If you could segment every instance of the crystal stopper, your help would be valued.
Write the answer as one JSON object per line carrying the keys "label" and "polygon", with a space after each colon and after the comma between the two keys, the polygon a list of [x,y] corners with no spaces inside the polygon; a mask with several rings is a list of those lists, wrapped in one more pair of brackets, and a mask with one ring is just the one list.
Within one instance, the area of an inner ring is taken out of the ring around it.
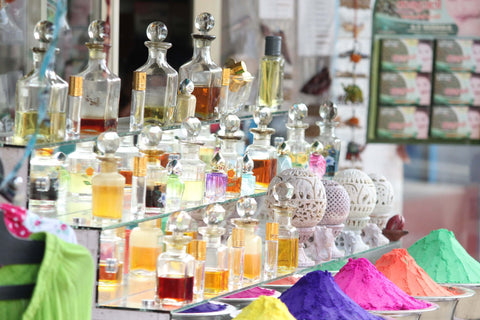
{"label": "crystal stopper", "polygon": [[162,137],[163,133],[161,128],[158,126],[152,125],[148,125],[143,128],[143,129],[141,133],[141,137],[140,137],[142,145],[146,147],[156,147],[160,144]]}
{"label": "crystal stopper", "polygon": [[211,14],[207,12],[203,12],[198,15],[197,16],[195,20],[195,26],[197,30],[204,34],[208,32],[214,28],[215,22],[214,18]]}
{"label": "crystal stopper", "polygon": [[280,155],[287,155],[289,152],[288,147],[286,143],[287,142],[282,142],[277,148],[277,153]]}
{"label": "crystal stopper", "polygon": [[287,206],[293,195],[294,191],[294,186],[291,184],[287,182],[278,182],[273,188],[273,195],[276,201],[278,206],[285,207]]}
{"label": "crystal stopper", "polygon": [[185,79],[181,81],[179,85],[179,89],[178,89],[181,94],[192,94],[192,93],[194,90],[194,82],[189,79]]}
{"label": "crystal stopper", "polygon": [[104,43],[108,36],[108,27],[105,21],[101,20],[95,20],[90,23],[90,24],[88,28],[88,34],[90,39],[92,43],[100,44]]}
{"label": "crystal stopper", "polygon": [[153,42],[160,42],[164,41],[168,34],[168,30],[166,26],[163,22],[159,21],[154,21],[148,25],[146,32],[148,39]]}
{"label": "crystal stopper", "polygon": [[112,131],[108,131],[110,132],[104,132],[100,134],[97,140],[97,146],[100,151],[106,156],[110,155],[113,156],[116,151],[119,147],[120,143],[120,139],[117,133]]}
{"label": "crystal stopper", "polygon": [[217,226],[224,221],[225,215],[225,210],[221,205],[217,204],[208,207],[205,211],[203,215],[203,221],[209,226]]}
{"label": "crystal stopper", "polygon": [[272,120],[272,116],[270,108],[266,107],[260,107],[255,110],[254,115],[254,121],[260,129],[266,129],[268,125]]}
{"label": "crystal stopper", "polygon": [[245,154],[243,158],[243,172],[246,173],[250,173],[252,172],[254,167],[254,163],[250,156],[247,154]]}
{"label": "crystal stopper", "polygon": [[220,124],[221,129],[224,130],[226,136],[234,136],[235,132],[239,130],[241,121],[240,120],[237,115],[230,114],[223,118]]}
{"label": "crystal stopper", "polygon": [[184,120],[182,124],[182,128],[186,131],[187,135],[187,140],[190,141],[194,141],[195,139],[199,134],[201,130],[201,123],[199,119],[195,117],[189,117]]}
{"label": "crystal stopper", "polygon": [[174,160],[169,161],[166,168],[168,172],[169,175],[174,174],[178,176],[183,172],[183,169],[181,163],[176,159],[172,159]]}
{"label": "crystal stopper", "polygon": [[237,212],[239,216],[243,218],[244,217],[251,218],[256,212],[257,206],[257,202],[252,198],[240,198],[237,203],[236,206]]}
{"label": "crystal stopper", "polygon": [[226,163],[224,159],[218,150],[217,150],[214,155],[210,162],[211,167],[213,171],[217,172],[220,171],[224,171],[226,166]]}
{"label": "crystal stopper", "polygon": [[320,106],[319,113],[320,117],[326,122],[333,122],[333,121],[337,115],[337,106],[331,101],[327,101]]}
{"label": "crystal stopper", "polygon": [[179,211],[170,215],[168,219],[169,231],[182,233],[188,230],[190,226],[191,218],[191,217],[187,212],[183,211]]}
{"label": "crystal stopper", "polygon": [[312,143],[311,148],[311,153],[320,154],[323,152],[324,148],[323,144],[317,140],[316,140]]}
{"label": "crystal stopper", "polygon": [[45,20],[41,20],[35,25],[34,30],[34,38],[38,41],[45,44],[49,43],[53,40],[54,26],[52,22]]}
{"label": "crystal stopper", "polygon": [[298,104],[294,104],[289,108],[288,117],[292,124],[303,124],[303,120],[308,116],[308,109],[306,105],[302,103]]}

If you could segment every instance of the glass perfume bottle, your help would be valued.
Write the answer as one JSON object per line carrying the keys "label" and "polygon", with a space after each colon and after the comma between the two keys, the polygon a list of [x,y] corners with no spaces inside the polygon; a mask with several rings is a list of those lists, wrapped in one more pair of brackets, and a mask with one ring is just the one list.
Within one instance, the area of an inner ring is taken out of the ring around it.
{"label": "glass perfume bottle", "polygon": [[245,229],[239,228],[233,228],[231,236],[231,243],[229,246],[229,264],[230,268],[229,279],[229,290],[235,290],[239,289],[243,287],[244,275],[245,253]]}
{"label": "glass perfume bottle", "polygon": [[[102,132],[107,131],[117,131],[121,79],[107,67],[106,57],[109,48],[108,41],[108,28],[105,21],[95,20],[90,23],[88,29],[88,33],[90,40],[86,44],[89,51],[89,60],[86,69],[78,74],[83,80],[83,92],[81,110],[80,131],[81,135],[97,135]],[[72,121],[77,121],[73,118]]]}
{"label": "glass perfume bottle", "polygon": [[168,211],[179,210],[181,207],[181,203],[185,187],[184,183],[180,178],[183,170],[182,166],[177,159],[172,159],[167,165],[168,176],[167,180],[166,193],[166,210]]}
{"label": "glass perfume bottle", "polygon": [[201,131],[196,140],[202,143],[200,147],[199,157],[206,165],[206,170],[209,171],[211,170],[210,163],[211,159],[212,159],[217,148],[217,140],[215,136],[211,133],[210,129],[210,125],[202,125]]}
{"label": "glass perfume bottle", "polygon": [[[203,301],[204,297],[205,275],[206,251],[206,241],[202,240],[194,240],[189,243],[190,253],[195,259],[195,264],[194,285],[193,289],[194,297],[194,301]],[[187,252],[189,251],[187,246]]]}
{"label": "glass perfume bottle", "polygon": [[263,281],[270,279],[276,278],[277,276],[278,249],[278,244],[279,224],[276,222],[267,222],[266,226],[265,247],[264,271],[263,276]]}
{"label": "glass perfume bottle", "polygon": [[260,84],[259,91],[259,99],[258,106],[265,106],[277,110],[283,102],[283,88],[284,66],[285,62],[281,54],[282,38],[278,36],[267,36],[265,39],[265,54],[260,63],[260,69],[259,80]]}
{"label": "glass perfume bottle", "polygon": [[116,152],[115,151],[115,156],[120,157],[119,168],[119,173],[125,177],[126,181],[126,187],[131,189],[132,183],[132,179],[134,164],[134,158],[139,155],[139,150],[134,144],[134,136],[125,136],[120,138],[120,145]]}
{"label": "glass perfume bottle", "polygon": [[205,12],[198,15],[195,20],[195,26],[199,32],[192,34],[194,49],[192,59],[180,67],[179,72],[180,81],[187,78],[194,82],[195,87],[193,94],[196,98],[197,102],[196,107],[195,116],[202,120],[207,120],[215,118],[215,111],[219,103],[222,75],[222,69],[212,60],[210,50],[211,43],[216,37],[207,33],[214,28],[214,17],[210,14]]}
{"label": "glass perfume bottle", "polygon": [[161,229],[156,227],[156,221],[153,220],[138,223],[138,226],[131,231],[129,241],[129,266],[130,274],[136,276],[141,276],[150,277],[155,275],[156,266],[156,262],[159,255],[163,250],[163,233]]}
{"label": "glass perfume bottle", "polygon": [[68,186],[68,191],[67,196],[72,199],[91,200],[92,192],[92,177],[98,172],[99,162],[96,155],[93,151],[94,147],[94,141],[90,141],[86,142],[83,142],[76,144],[76,150],[68,155],[66,161],[67,169],[70,176],[70,180]]}
{"label": "glass perfume bottle", "polygon": [[175,137],[179,134],[177,134],[178,129],[174,129],[176,130],[172,130],[164,131],[163,133],[161,142],[159,144],[159,148],[164,151],[160,156],[162,166],[166,168],[169,161],[173,159],[169,159],[174,156],[176,160],[180,158],[180,147],[178,141]]}
{"label": "glass perfume bottle", "polygon": [[143,119],[135,117],[135,122],[134,126],[140,129],[142,125],[148,124],[161,126],[172,122],[173,118],[173,112],[177,102],[178,78],[178,74],[168,63],[166,59],[167,50],[171,48],[172,44],[167,42],[163,42],[167,36],[168,32],[166,25],[162,22],[156,21],[149,24],[146,31],[149,41],[145,41],[145,46],[148,48],[149,54],[147,62],[135,71],[146,72],[145,102]]}
{"label": "glass perfume bottle", "polygon": [[293,167],[292,162],[292,158],[290,157],[290,153],[286,142],[282,142],[277,148],[277,154],[278,158],[277,165],[277,175],[283,171],[287,169],[291,169]]}
{"label": "glass perfume bottle", "polygon": [[145,107],[146,89],[146,72],[140,71],[133,71],[133,79],[131,101],[130,128],[130,131],[135,131],[143,129]]}
{"label": "glass perfume bottle", "polygon": [[174,113],[174,123],[182,123],[186,118],[195,116],[196,98],[192,93],[193,93],[195,87],[192,81],[188,79],[185,79],[180,82],[178,92],[177,100],[177,104]]}
{"label": "glass perfume bottle", "polygon": [[48,21],[44,20],[37,23],[34,30],[34,37],[39,42],[39,46],[32,49],[34,66],[32,71],[31,71],[17,82],[16,93],[15,130],[14,137],[14,141],[18,143],[25,143],[31,138],[38,126],[38,117],[41,116],[40,111],[41,106],[45,106],[43,118],[38,129],[37,142],[53,142],[65,140],[66,107],[66,103],[68,88],[67,82],[60,78],[53,69],[53,61],[48,65],[45,71],[44,77],[40,79],[40,70],[49,45],[53,38],[53,24]]}
{"label": "glass perfume bottle", "polygon": [[183,172],[181,178],[185,185],[185,188],[182,199],[182,207],[189,207],[201,205],[203,202],[205,187],[205,175],[206,165],[199,159],[199,151],[201,143],[196,140],[197,137],[201,129],[201,123],[196,117],[189,117],[183,122],[182,126],[187,134],[187,138],[181,141],[181,148],[182,158],[179,160],[183,168]]}
{"label": "glass perfume bottle", "polygon": [[29,210],[44,216],[52,216],[56,214],[57,208],[57,203],[60,199],[60,179],[63,163],[60,159],[59,154],[54,155],[52,148],[35,149],[35,154],[30,161],[29,197]]}
{"label": "glass perfume bottle", "polygon": [[302,121],[308,116],[308,109],[306,105],[302,103],[292,105],[289,109],[288,116],[289,120],[287,124],[287,140],[286,142],[293,168],[308,168],[308,153],[310,146],[305,139],[305,131],[309,126]]}
{"label": "glass perfume bottle", "polygon": [[253,173],[254,164],[253,161],[248,154],[245,154],[243,158],[243,169],[241,187],[241,196],[244,196],[254,194],[255,192],[256,179]]}
{"label": "glass perfume bottle", "polygon": [[205,294],[207,298],[222,294],[228,291],[229,275],[229,251],[228,247],[221,243],[221,238],[225,231],[226,230],[219,225],[224,221],[225,215],[225,210],[221,205],[215,204],[206,209],[203,215],[203,220],[207,226],[199,228],[199,233],[202,234],[203,238],[206,242],[206,254],[205,277]]}
{"label": "glass perfume bottle", "polygon": [[322,154],[326,161],[326,171],[324,177],[326,179],[332,179],[338,170],[338,165],[341,148],[341,141],[335,134],[335,129],[338,124],[335,120],[337,113],[337,106],[333,102],[329,101],[320,106],[319,113],[323,120],[316,123],[320,128],[320,135],[315,139],[324,145]]}
{"label": "glass perfume bottle", "polygon": [[213,202],[224,201],[226,196],[227,188],[227,183],[228,179],[225,171],[226,165],[225,160],[219,151],[217,151],[211,161],[211,172],[206,174],[206,178],[205,197],[208,202]]}
{"label": "glass perfume bottle", "polygon": [[309,163],[309,170],[319,177],[321,179],[322,179],[326,171],[326,161],[322,154],[324,149],[322,144],[317,140],[312,143],[312,144],[310,148]]}
{"label": "glass perfume bottle", "polygon": [[221,141],[220,153],[225,160],[226,166],[225,170],[227,174],[227,187],[226,191],[227,198],[235,198],[239,196],[241,192],[241,188],[243,167],[243,161],[242,156],[237,153],[236,146],[237,142],[242,138],[237,133],[240,127],[240,119],[235,115],[228,115],[221,119],[220,125],[221,125],[223,134],[219,134],[218,137]]}
{"label": "glass perfume bottle", "polygon": [[273,206],[274,215],[279,224],[278,247],[277,275],[282,275],[295,272],[298,266],[299,236],[299,232],[291,223],[292,217],[295,209],[289,204],[294,192],[294,188],[289,182],[280,182],[275,185],[273,189],[273,195],[276,201],[276,202]]}
{"label": "glass perfume bottle", "polygon": [[[237,212],[240,218],[232,219],[232,223],[237,227],[245,230],[245,251],[244,266],[243,270],[244,274],[244,282],[249,283],[258,282],[261,277],[261,266],[262,244],[262,239],[254,233],[259,224],[259,220],[252,218],[256,211],[257,206],[256,201],[252,198],[240,198],[236,204]],[[232,237],[230,237],[228,241],[228,246],[232,247]]]}
{"label": "glass perfume bottle", "polygon": [[66,138],[71,139],[78,139],[80,136],[80,129],[81,109],[83,90],[83,78],[78,76],[70,76],[69,81],[68,95],[67,102],[67,115],[65,128],[66,132]]}
{"label": "glass perfume bottle", "polygon": [[146,197],[147,175],[147,157],[143,154],[139,153],[134,159],[131,194],[131,201],[130,211],[134,219],[138,219],[144,217],[146,210]]}
{"label": "glass perfume bottle", "polygon": [[96,175],[92,178],[92,214],[94,219],[97,224],[103,224],[109,221],[120,221],[122,217],[124,196],[125,177],[118,173],[118,168],[117,163],[119,159],[114,155],[120,144],[120,139],[116,132],[103,132],[98,138],[97,142],[98,148],[104,155],[96,157],[100,160],[100,173]]}
{"label": "glass perfume bottle", "polygon": [[124,263],[121,252],[122,239],[115,234],[115,230],[105,230],[101,233],[100,240],[100,256],[98,276],[99,276],[99,285],[104,286],[108,286],[121,285],[123,280],[123,271]]}
{"label": "glass perfume bottle", "polygon": [[180,211],[171,215],[168,220],[172,229],[173,235],[164,237],[166,245],[166,252],[160,254],[157,260],[157,264],[156,275],[157,279],[156,284],[156,294],[155,299],[161,308],[178,307],[191,303],[193,300],[194,274],[195,270],[195,261],[194,257],[186,253],[186,246],[192,238],[183,234],[188,228],[191,218],[186,212]]}
{"label": "glass perfume bottle", "polygon": [[257,108],[254,113],[254,120],[258,127],[250,129],[250,131],[253,135],[253,143],[247,147],[245,153],[248,153],[254,163],[253,172],[256,178],[256,188],[262,190],[267,190],[268,186],[270,182],[276,174],[277,170],[277,150],[270,144],[271,136],[276,130],[267,127],[271,121],[272,117],[270,108],[262,107],[264,108]]}

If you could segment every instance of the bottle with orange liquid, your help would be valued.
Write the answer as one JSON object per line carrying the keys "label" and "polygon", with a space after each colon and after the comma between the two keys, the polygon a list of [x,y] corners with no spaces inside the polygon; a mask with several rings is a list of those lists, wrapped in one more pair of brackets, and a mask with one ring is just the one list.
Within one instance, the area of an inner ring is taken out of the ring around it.
{"label": "bottle with orange liquid", "polygon": [[122,258],[121,251],[122,239],[116,235],[115,230],[105,230],[101,233],[100,240],[100,256],[98,277],[99,285],[107,286],[120,285],[122,284],[124,263]]}
{"label": "bottle with orange liquid", "polygon": [[267,127],[272,119],[271,109],[266,107],[256,108],[254,115],[254,120],[258,127],[250,129],[250,131],[254,136],[253,143],[247,147],[245,153],[249,154],[254,163],[253,173],[256,178],[256,189],[266,191],[270,182],[276,174],[277,170],[277,151],[271,144],[271,135],[275,133],[275,130]]}
{"label": "bottle with orange liquid", "polygon": [[236,144],[243,137],[236,134],[240,127],[240,119],[235,115],[230,114],[224,117],[220,122],[222,134],[218,135],[221,141],[220,153],[225,160],[226,166],[225,170],[227,174],[227,185],[226,194],[227,198],[235,198],[239,196],[241,191],[241,187],[243,168],[243,159],[241,155],[237,153]]}
{"label": "bottle with orange liquid", "polygon": [[[238,228],[244,229],[245,235],[245,251],[243,269],[243,281],[245,284],[249,284],[260,281],[261,275],[262,240],[255,232],[259,224],[259,220],[252,218],[256,211],[257,204],[254,198],[242,198],[238,200],[236,207],[240,218],[232,219],[232,223]],[[228,240],[228,246],[232,247],[232,236]]]}
{"label": "bottle with orange liquid", "polygon": [[161,229],[156,227],[156,220],[149,220],[141,223],[131,231],[129,243],[129,265],[130,275],[143,277],[141,276],[149,277],[155,275],[156,263],[157,259],[163,248],[163,233]]}

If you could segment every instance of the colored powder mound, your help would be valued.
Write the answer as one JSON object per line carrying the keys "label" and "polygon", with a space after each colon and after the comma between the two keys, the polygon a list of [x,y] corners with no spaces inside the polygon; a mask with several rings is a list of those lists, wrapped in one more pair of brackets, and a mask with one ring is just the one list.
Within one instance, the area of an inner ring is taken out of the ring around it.
{"label": "colored powder mound", "polygon": [[342,259],[340,260],[327,262],[322,264],[318,269],[318,270],[331,271],[335,271],[335,272],[341,269],[348,261],[347,259]]}
{"label": "colored powder mound", "polygon": [[327,271],[313,271],[304,276],[293,286],[282,294],[280,298],[287,306],[292,315],[297,319],[306,320],[315,320],[319,319],[326,320],[349,320],[353,319],[360,320],[374,320],[382,318],[369,313],[363,309],[344,293],[335,282],[331,274]]}
{"label": "colored powder mound", "polygon": [[383,255],[375,264],[376,268],[401,289],[408,294],[412,296],[422,297],[431,296],[439,297],[448,296],[453,296],[454,294],[438,284],[418,265],[406,249],[393,249],[392,251]]}
{"label": "colored powder mound", "polygon": [[380,272],[365,258],[351,259],[335,276],[335,281],[344,292],[364,309],[371,310],[409,310],[422,309],[432,306],[429,303],[415,299],[404,292]]}
{"label": "colored powder mound", "polygon": [[424,269],[435,282],[442,283],[458,283],[463,284],[476,283],[480,283],[480,263],[470,256],[467,252],[457,240],[452,232],[445,229],[432,230],[430,234],[414,243],[408,250],[409,254],[414,258],[418,265]]}
{"label": "colored powder mound", "polygon": [[284,278],[268,283],[268,285],[293,285],[302,277],[300,276],[289,276]]}
{"label": "colored powder mound", "polygon": [[274,294],[275,290],[268,289],[257,287],[250,289],[233,294],[225,297],[226,298],[232,299],[247,298],[257,298],[263,295],[264,296],[270,296]]}
{"label": "colored powder mound", "polygon": [[285,304],[278,299],[273,297],[261,296],[242,310],[241,313],[234,318],[236,320],[271,320],[273,319],[278,320],[296,320],[289,311]]}
{"label": "colored powder mound", "polygon": [[225,310],[227,306],[226,304],[222,304],[212,303],[208,302],[210,303],[203,304],[180,312],[181,313],[199,313],[214,312],[221,311]]}

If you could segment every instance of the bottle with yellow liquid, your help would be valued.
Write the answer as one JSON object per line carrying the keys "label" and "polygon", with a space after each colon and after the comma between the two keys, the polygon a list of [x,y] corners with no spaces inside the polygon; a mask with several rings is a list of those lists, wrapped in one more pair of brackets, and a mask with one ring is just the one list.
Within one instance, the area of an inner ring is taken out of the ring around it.
{"label": "bottle with yellow liquid", "polygon": [[287,136],[286,147],[290,156],[293,168],[301,168],[308,169],[309,160],[309,154],[310,146],[305,139],[305,131],[308,127],[308,125],[302,121],[308,116],[308,108],[304,103],[292,105],[289,109],[288,115],[287,132]]}
{"label": "bottle with yellow liquid", "polygon": [[[245,284],[249,284],[260,281],[261,277],[261,267],[262,241],[260,236],[256,235],[255,232],[259,224],[259,220],[252,218],[256,211],[257,204],[254,198],[242,198],[238,200],[236,207],[240,218],[232,219],[232,223],[238,228],[244,229],[245,235],[245,251],[243,269],[243,281]],[[228,240],[228,246],[232,247],[232,236]]]}
{"label": "bottle with yellow liquid", "polygon": [[156,220],[149,220],[141,223],[131,231],[129,243],[129,265],[130,275],[143,277],[150,277],[155,275],[156,266],[156,262],[159,255],[163,250],[163,233],[161,229],[156,227]]}
{"label": "bottle with yellow liquid", "polygon": [[274,110],[278,109],[281,105],[283,101],[283,81],[285,60],[281,55],[281,50],[282,38],[278,36],[267,36],[265,39],[265,54],[260,63],[259,84],[260,82],[259,91],[259,98],[258,105],[268,107]]}
{"label": "bottle with yellow liquid", "polygon": [[298,266],[299,233],[298,231],[291,223],[294,208],[290,206],[289,202],[293,195],[294,188],[289,182],[280,182],[275,185],[273,189],[273,195],[276,201],[273,207],[275,218],[279,225],[278,238],[278,249],[277,272],[277,276],[295,272]]}
{"label": "bottle with yellow liquid", "polygon": [[117,163],[119,159],[114,155],[120,144],[120,139],[116,132],[103,132],[99,137],[97,141],[98,149],[105,155],[96,157],[100,160],[100,173],[96,175],[92,178],[92,215],[97,224],[102,224],[115,221],[120,221],[122,217],[125,181],[125,177],[118,173],[118,168]]}

